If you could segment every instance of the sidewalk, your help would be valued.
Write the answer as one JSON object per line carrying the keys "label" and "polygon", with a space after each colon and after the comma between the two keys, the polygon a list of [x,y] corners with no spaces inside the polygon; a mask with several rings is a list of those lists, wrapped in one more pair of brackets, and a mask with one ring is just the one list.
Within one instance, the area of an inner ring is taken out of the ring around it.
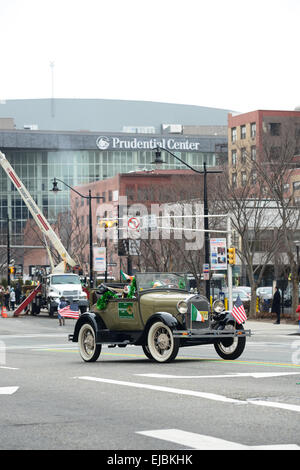
{"label": "sidewalk", "polygon": [[254,335],[277,336],[283,335],[287,336],[290,335],[295,337],[300,336],[300,331],[299,324],[286,323],[283,319],[280,324],[274,324],[274,321],[262,320],[247,320],[243,327],[246,329],[251,329],[251,333]]}

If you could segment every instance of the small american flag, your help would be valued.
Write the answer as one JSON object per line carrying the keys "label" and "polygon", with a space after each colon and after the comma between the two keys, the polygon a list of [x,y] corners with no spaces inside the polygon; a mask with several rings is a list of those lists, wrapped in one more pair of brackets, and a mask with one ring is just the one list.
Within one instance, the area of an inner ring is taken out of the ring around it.
{"label": "small american flag", "polygon": [[59,310],[59,314],[65,318],[69,318],[78,319],[79,317],[79,308],[77,304],[70,304],[72,305],[68,305],[60,309]]}
{"label": "small american flag", "polygon": [[245,321],[247,320],[247,318],[245,310],[242,302],[239,295],[238,296],[232,310],[232,314],[238,323],[241,324]]}

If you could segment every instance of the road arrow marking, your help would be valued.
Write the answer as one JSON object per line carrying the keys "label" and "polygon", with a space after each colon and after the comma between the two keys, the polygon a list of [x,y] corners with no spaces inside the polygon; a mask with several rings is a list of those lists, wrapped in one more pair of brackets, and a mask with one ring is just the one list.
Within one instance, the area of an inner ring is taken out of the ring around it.
{"label": "road arrow marking", "polygon": [[274,372],[266,373],[254,372],[252,373],[242,373],[215,375],[179,375],[157,374],[153,373],[145,374],[135,374],[133,375],[155,378],[175,378],[179,379],[210,378],[229,378],[244,377],[263,378],[276,377],[280,376],[293,375],[300,375],[300,372],[282,372],[278,373]]}
{"label": "road arrow marking", "polygon": [[4,395],[11,395],[16,392],[19,388],[18,386],[12,386],[10,387],[0,387],[0,396],[1,394]]}
{"label": "road arrow marking", "polygon": [[256,446],[250,446],[237,443],[210,436],[189,432],[177,429],[162,429],[164,430],[142,431],[137,433],[145,436],[163,440],[178,444],[181,446],[185,446],[193,449],[202,450],[274,450],[299,450],[299,446],[295,444],[264,445]]}

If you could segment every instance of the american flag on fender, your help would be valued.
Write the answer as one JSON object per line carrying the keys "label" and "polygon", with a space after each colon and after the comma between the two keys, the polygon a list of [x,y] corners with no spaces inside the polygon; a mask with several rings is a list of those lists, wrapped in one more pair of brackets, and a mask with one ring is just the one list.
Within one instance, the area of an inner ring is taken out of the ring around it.
{"label": "american flag on fender", "polygon": [[247,318],[245,310],[242,302],[239,295],[238,296],[232,310],[232,314],[238,323],[241,324],[245,321],[247,320]]}
{"label": "american flag on fender", "polygon": [[72,305],[68,305],[60,309],[59,310],[59,314],[65,318],[69,318],[78,319],[79,317],[79,308],[77,304],[70,304]]}

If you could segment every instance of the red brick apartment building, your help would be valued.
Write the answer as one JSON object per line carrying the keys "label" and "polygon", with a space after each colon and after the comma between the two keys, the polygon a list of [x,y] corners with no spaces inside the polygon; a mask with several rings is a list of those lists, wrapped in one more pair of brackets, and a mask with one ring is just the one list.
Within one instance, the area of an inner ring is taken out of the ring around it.
{"label": "red brick apartment building", "polygon": [[[268,139],[269,146],[275,149],[279,144],[281,138],[289,132],[291,138],[300,140],[300,111],[255,110],[255,111],[236,115],[228,114],[228,157],[229,177],[233,186],[242,186],[244,182],[248,179],[249,174],[252,170],[251,162],[259,161],[263,148],[264,142]],[[290,178],[290,185],[293,189],[298,188],[295,182],[299,181],[299,171],[296,167]],[[298,147],[297,156],[300,153]]]}

